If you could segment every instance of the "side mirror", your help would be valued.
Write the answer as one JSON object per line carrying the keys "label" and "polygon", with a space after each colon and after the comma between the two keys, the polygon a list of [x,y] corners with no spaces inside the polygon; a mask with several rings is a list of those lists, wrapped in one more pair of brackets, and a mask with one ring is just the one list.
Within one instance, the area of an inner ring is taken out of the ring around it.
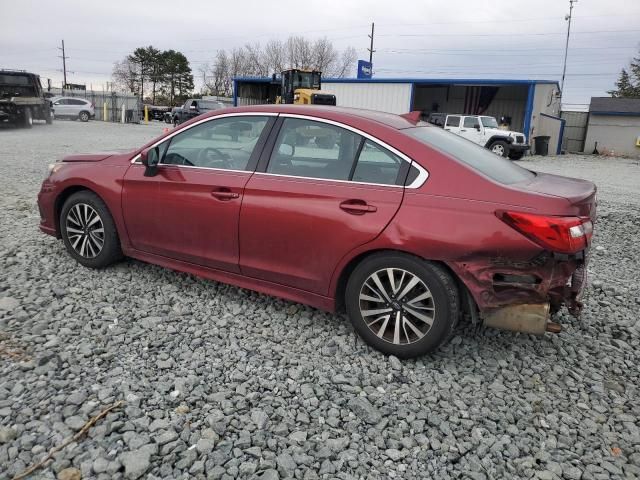
{"label": "side mirror", "polygon": [[295,152],[295,148],[294,146],[290,144],[283,143],[279,146],[278,151],[278,155],[284,157],[290,157],[294,156]]}
{"label": "side mirror", "polygon": [[474,127],[477,131],[480,131],[480,126],[479,124],[475,124]]}
{"label": "side mirror", "polygon": [[151,177],[156,175],[159,162],[160,158],[159,152],[159,148],[157,146],[146,150],[141,151],[141,161],[145,168],[144,176]]}

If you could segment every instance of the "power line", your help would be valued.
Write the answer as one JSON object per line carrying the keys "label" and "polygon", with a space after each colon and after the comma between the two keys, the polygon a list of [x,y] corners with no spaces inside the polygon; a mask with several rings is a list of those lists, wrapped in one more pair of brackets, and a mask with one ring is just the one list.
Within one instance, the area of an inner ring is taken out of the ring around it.
{"label": "power line", "polygon": [[[533,33],[515,32],[513,33],[500,33],[478,34],[456,33],[432,33],[410,34],[382,34],[381,37],[420,37],[443,36],[470,37],[485,37],[524,36],[535,36],[558,35],[565,35],[565,32],[537,32]],[[590,34],[613,33],[617,34],[620,33],[638,33],[640,30],[633,29],[631,30],[604,30],[584,31],[574,32],[574,34]]]}

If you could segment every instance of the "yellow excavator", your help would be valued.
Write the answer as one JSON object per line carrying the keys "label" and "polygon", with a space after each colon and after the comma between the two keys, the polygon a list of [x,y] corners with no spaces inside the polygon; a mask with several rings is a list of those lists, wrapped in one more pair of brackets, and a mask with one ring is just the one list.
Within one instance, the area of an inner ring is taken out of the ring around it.
{"label": "yellow excavator", "polygon": [[335,95],[321,91],[321,72],[313,70],[292,69],[281,72],[281,94],[276,99],[276,103],[281,104],[299,104],[336,105],[336,99]]}

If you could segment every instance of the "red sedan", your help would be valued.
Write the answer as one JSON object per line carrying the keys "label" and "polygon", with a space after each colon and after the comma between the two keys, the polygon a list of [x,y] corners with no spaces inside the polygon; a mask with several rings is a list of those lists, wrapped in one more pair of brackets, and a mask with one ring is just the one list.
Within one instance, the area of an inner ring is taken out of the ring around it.
{"label": "red sedan", "polygon": [[586,181],[532,172],[446,131],[417,121],[416,117],[331,107],[262,106],[220,110],[200,116],[131,153],[74,155],[52,165],[38,197],[42,231],[62,239],[70,255],[86,267],[103,268],[125,256],[289,299],[330,311],[346,310],[357,332],[376,349],[405,358],[425,354],[450,338],[459,319],[464,316],[494,327],[536,333],[561,329],[548,318],[563,305],[578,314],[595,214],[595,185]]}

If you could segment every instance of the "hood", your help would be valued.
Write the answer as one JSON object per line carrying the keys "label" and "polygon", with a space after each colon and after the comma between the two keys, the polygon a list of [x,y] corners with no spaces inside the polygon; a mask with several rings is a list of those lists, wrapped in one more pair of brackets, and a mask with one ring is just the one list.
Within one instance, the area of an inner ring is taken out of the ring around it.
{"label": "hood", "polygon": [[106,159],[120,152],[104,152],[106,153],[82,154],[76,154],[67,156],[62,159],[63,162],[98,162]]}
{"label": "hood", "polygon": [[518,132],[507,130],[492,128],[485,128],[485,133],[489,135],[505,135],[510,136],[515,138],[516,135],[520,135],[524,136],[524,134],[520,132]]}

